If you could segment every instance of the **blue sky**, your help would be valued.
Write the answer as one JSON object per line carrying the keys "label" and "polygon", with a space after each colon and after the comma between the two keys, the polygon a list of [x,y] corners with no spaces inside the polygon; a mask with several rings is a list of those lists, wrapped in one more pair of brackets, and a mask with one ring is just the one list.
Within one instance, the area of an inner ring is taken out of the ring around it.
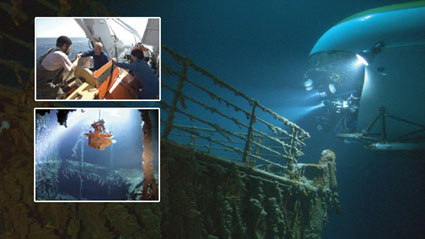
{"label": "blue sky", "polygon": [[61,35],[66,35],[70,37],[85,37],[85,32],[81,29],[73,18],[37,18],[35,22],[36,28],[36,37],[57,37]]}
{"label": "blue sky", "polygon": [[[51,37],[55,38],[62,35],[65,35],[69,37],[86,37],[84,32],[72,17],[61,17],[47,18],[43,17],[41,18],[36,18],[35,27],[36,37],[40,38]],[[147,18],[119,18],[138,31],[142,37],[147,23]],[[133,41],[133,36],[129,34],[126,30],[116,24],[117,23],[112,22],[111,24],[115,32],[124,43],[128,41]]]}

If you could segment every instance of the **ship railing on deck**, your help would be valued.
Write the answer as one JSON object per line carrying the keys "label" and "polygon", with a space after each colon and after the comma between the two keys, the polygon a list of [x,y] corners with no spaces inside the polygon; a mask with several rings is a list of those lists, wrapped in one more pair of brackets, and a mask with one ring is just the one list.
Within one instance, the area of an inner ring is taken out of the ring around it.
{"label": "ship railing on deck", "polygon": [[[303,155],[302,149],[305,145],[304,141],[310,137],[308,133],[294,123],[263,105],[258,101],[248,96],[222,80],[195,64],[189,59],[174,52],[166,47],[162,47],[172,60],[170,64],[162,64],[162,81],[163,97],[165,91],[171,91],[170,99],[162,99],[161,104],[164,119],[162,120],[163,132],[162,137],[174,140],[181,143],[186,140],[186,143],[198,149],[212,153],[225,158],[238,159],[244,163],[254,166],[257,160],[283,168],[293,169],[299,157]],[[227,151],[233,155],[225,154],[221,155],[218,151]],[[194,122],[188,126],[186,122]]]}

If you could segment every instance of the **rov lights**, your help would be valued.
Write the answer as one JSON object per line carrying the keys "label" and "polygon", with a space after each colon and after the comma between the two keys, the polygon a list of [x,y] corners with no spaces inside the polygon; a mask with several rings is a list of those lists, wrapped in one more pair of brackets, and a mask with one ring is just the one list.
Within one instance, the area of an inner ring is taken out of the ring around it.
{"label": "rov lights", "polygon": [[319,94],[322,98],[326,98],[327,97],[327,93],[325,92],[320,92]]}
{"label": "rov lights", "polygon": [[345,100],[342,102],[342,108],[348,108],[349,106],[349,102]]}
{"label": "rov lights", "polygon": [[304,82],[304,86],[306,89],[306,91],[311,91],[313,88],[313,83],[312,79],[309,79]]}
{"label": "rov lights", "polygon": [[333,84],[329,84],[329,91],[333,94],[335,94],[336,90],[335,85]]}
{"label": "rov lights", "polygon": [[368,66],[368,62],[361,56],[358,54],[356,54],[357,60],[355,64],[355,66],[359,66],[361,65]]}
{"label": "rov lights", "polygon": [[308,79],[308,80],[304,82],[304,86],[307,87],[312,86],[313,82],[312,79]]}

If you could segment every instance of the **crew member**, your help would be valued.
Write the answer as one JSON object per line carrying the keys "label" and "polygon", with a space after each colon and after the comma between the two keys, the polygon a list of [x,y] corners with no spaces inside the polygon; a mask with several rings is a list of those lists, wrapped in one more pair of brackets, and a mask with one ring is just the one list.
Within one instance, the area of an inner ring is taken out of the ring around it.
{"label": "crew member", "polygon": [[94,50],[83,52],[81,56],[84,57],[92,56],[94,61],[94,67],[89,70],[95,71],[102,67],[104,65],[109,62],[108,55],[104,52],[103,51],[103,44],[100,42],[95,42],[94,45]]}
{"label": "crew member", "polygon": [[139,49],[133,49],[131,53],[134,62],[129,63],[125,63],[117,62],[113,58],[113,63],[122,68],[130,70],[136,80],[142,88],[142,90],[138,97],[141,99],[159,99],[159,81],[157,77],[146,62],[145,63],[144,58],[143,51]]}
{"label": "crew member", "polygon": [[54,99],[63,97],[64,95],[63,89],[61,87],[64,83],[64,72],[69,72],[65,75],[69,77],[69,74],[76,67],[81,56],[77,54],[72,63],[68,57],[71,53],[71,46],[72,42],[71,39],[66,36],[61,36],[57,38],[56,44],[56,48],[51,48],[43,55],[37,60],[36,68],[37,72],[36,79],[37,99]]}

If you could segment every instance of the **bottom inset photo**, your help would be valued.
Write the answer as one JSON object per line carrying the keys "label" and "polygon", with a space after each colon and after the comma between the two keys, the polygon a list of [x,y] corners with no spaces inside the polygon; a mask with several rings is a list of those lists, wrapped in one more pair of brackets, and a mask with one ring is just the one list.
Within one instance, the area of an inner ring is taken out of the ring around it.
{"label": "bottom inset photo", "polygon": [[159,171],[160,167],[159,158],[160,153],[159,130],[159,108],[36,108],[34,114],[34,130],[34,202],[159,202]]}

